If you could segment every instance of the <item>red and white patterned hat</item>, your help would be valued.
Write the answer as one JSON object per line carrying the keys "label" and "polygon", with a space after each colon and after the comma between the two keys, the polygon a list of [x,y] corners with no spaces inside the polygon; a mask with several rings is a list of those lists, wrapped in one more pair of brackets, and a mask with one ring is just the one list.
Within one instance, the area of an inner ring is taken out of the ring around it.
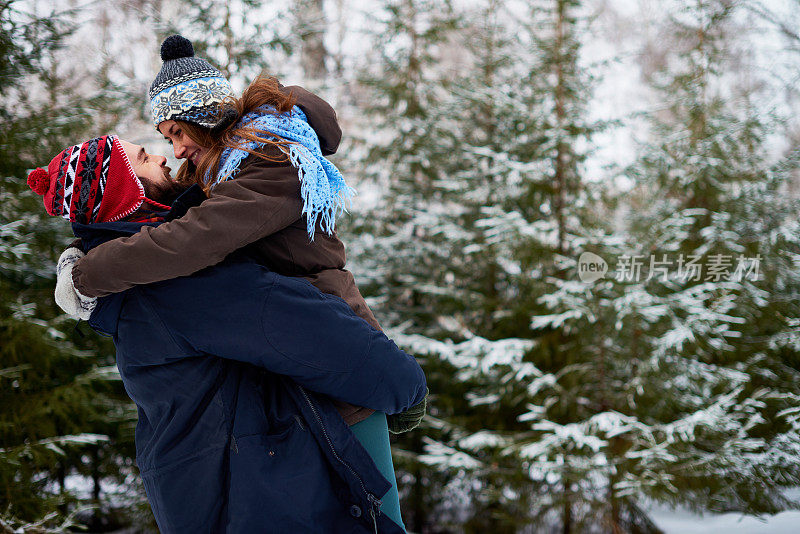
{"label": "red and white patterned hat", "polygon": [[51,160],[47,169],[37,168],[28,175],[27,183],[37,194],[42,195],[45,208],[49,215],[62,217],[70,221],[84,224],[117,221],[136,211],[144,201],[164,209],[169,207],[146,198],[142,183],[134,172],[117,136],[109,135],[95,138],[80,144],[68,147]]}

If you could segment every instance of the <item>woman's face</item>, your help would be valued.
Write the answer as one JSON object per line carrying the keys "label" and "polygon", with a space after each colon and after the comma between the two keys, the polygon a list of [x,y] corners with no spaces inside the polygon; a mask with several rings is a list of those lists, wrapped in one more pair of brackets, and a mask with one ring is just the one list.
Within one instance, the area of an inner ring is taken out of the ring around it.
{"label": "woman's face", "polygon": [[191,139],[176,121],[172,120],[168,120],[158,124],[158,129],[173,147],[174,155],[177,159],[187,159],[197,166],[199,162],[209,149],[201,146]]}

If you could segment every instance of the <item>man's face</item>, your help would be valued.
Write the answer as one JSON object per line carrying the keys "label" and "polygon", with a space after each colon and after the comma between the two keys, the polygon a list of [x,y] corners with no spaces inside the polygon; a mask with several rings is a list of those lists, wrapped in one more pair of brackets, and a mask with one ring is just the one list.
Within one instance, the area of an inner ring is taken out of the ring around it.
{"label": "man's face", "polygon": [[144,147],[120,139],[121,145],[132,166],[134,172],[140,180],[144,188],[146,197],[166,205],[170,205],[185,188],[172,180],[170,176],[171,169],[166,166],[166,157],[153,155],[146,152]]}

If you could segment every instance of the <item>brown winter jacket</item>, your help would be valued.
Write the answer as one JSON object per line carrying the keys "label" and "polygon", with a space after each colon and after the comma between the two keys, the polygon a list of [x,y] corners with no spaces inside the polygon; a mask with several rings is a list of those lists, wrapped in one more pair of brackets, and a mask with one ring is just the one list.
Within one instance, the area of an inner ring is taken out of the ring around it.
{"label": "brown winter jacket", "polygon": [[[137,285],[152,283],[191,274],[221,261],[232,252],[244,248],[262,264],[278,274],[305,278],[323,292],[338,296],[347,302],[356,313],[376,328],[381,328],[359,292],[351,273],[344,269],[346,259],[344,245],[335,234],[328,235],[318,227],[313,242],[309,242],[305,217],[301,217],[302,201],[297,171],[288,161],[276,162],[250,156],[244,160],[236,177],[214,187],[202,205],[191,208],[183,217],[155,227],[145,227],[136,235],[110,241],[91,250],[73,269],[73,285],[83,295],[98,297],[123,291]],[[303,110],[319,137],[323,154],[335,153],[342,136],[334,110],[323,100],[299,87],[285,87],[297,97],[297,105]],[[337,408],[350,426],[368,417],[374,410],[337,402]],[[282,156],[276,148],[269,156]]]}

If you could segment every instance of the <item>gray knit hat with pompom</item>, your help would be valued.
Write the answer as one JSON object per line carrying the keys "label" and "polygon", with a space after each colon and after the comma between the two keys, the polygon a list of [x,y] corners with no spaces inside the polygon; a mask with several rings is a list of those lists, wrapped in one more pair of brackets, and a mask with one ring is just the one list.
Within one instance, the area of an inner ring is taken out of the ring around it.
{"label": "gray knit hat with pompom", "polygon": [[161,47],[161,57],[164,62],[149,91],[154,126],[168,120],[181,120],[209,128],[216,126],[221,120],[221,105],[226,97],[234,97],[231,85],[221,72],[203,59],[195,57],[193,46],[189,40],[179,35],[172,35],[165,39]]}

